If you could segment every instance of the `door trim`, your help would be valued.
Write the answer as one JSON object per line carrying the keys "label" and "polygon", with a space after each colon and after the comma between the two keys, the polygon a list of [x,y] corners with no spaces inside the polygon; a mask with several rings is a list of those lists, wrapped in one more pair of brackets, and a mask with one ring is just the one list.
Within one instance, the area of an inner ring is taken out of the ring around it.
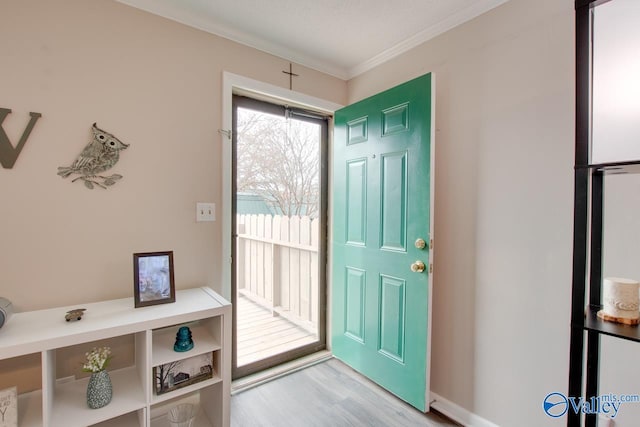
{"label": "door trim", "polygon": [[[429,315],[427,343],[427,353],[432,347],[433,303],[433,291],[434,273],[435,269],[434,264],[434,247],[436,247],[435,231],[435,219],[436,215],[435,194],[436,190],[435,186],[436,176],[435,158],[436,140],[436,124],[435,120],[436,104],[436,76],[435,72],[430,72],[431,76],[431,125],[430,134],[431,141],[430,152],[430,173],[431,177],[430,184],[430,203],[432,210],[430,217],[429,232],[430,236],[429,249],[429,262],[430,268],[433,267],[433,270],[429,272],[428,281],[428,293],[429,297],[428,304]],[[425,402],[430,402],[431,396],[430,397],[431,368],[432,358],[430,352],[427,361],[426,368],[429,375],[429,381],[427,381],[425,393]]]}
{"label": "door trim", "polygon": [[[324,113],[332,116],[334,111],[342,107],[338,104],[227,72],[223,72],[223,96],[222,127],[219,131],[222,147],[222,234],[222,263],[220,277],[222,295],[230,301],[235,301],[232,291],[233,269],[232,255],[234,247],[232,240],[232,233],[234,225],[233,212],[234,177],[233,172],[233,145],[231,133],[233,126],[233,94],[254,96],[258,98],[264,97],[270,99]],[[330,210],[327,205],[324,223],[324,230],[320,231],[325,234],[324,242],[319,249],[324,251],[324,261],[325,269],[320,273],[324,276],[325,294],[320,298],[324,301],[319,321],[324,323],[325,335],[318,338],[324,339],[323,348],[330,348],[330,343],[325,332],[330,326],[329,314],[330,307],[327,296],[331,285],[327,268],[330,262],[330,255],[328,249],[328,230],[330,214]],[[331,190],[329,178],[330,168],[329,148],[332,142],[331,131],[332,126],[330,122],[327,131],[327,143],[321,148],[321,156],[327,159],[327,167],[322,169],[327,191],[324,197],[324,203],[328,204]],[[302,353],[306,348],[292,350],[292,354],[299,350],[301,356],[308,353]]]}
{"label": "door trim", "polygon": [[[331,114],[344,106],[332,102],[239,75],[224,71],[222,81],[222,124],[221,131],[230,131],[232,127],[232,100],[234,91],[246,91],[297,104]],[[231,301],[231,267],[232,247],[231,243],[232,227],[232,187],[233,183],[232,168],[232,149],[231,138],[220,132],[218,133],[222,147],[222,198],[221,202],[222,222],[222,264],[219,277],[221,293],[227,300]],[[330,134],[329,145],[333,142]],[[330,183],[329,181],[329,192],[331,192]],[[326,286],[330,286],[329,279]]]}

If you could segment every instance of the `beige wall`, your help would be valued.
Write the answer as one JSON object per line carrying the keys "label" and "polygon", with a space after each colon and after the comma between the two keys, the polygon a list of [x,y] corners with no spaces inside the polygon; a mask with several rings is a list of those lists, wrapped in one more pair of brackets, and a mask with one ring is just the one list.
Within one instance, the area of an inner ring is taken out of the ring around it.
{"label": "beige wall", "polygon": [[[207,285],[220,290],[222,222],[221,144],[222,72],[227,71],[286,88],[289,78],[280,71],[289,67],[287,61],[109,0],[39,0],[4,0],[0,5],[0,107],[13,109],[3,125],[15,145],[27,122],[29,111],[43,113],[12,170],[0,169],[0,217],[2,233],[0,239],[0,295],[12,300],[19,311],[131,296],[133,291],[132,253],[136,252],[174,250],[176,288]],[[86,190],[80,182],[73,183],[56,175],[58,166],[70,165],[90,139],[90,127],[93,122],[131,145],[111,171],[125,177],[109,190]],[[346,82],[297,65],[294,90],[338,103],[345,104]],[[195,223],[195,202],[211,201],[217,204],[218,222]]]}
{"label": "beige wall", "polygon": [[543,415],[542,400],[551,391],[567,392],[568,368],[572,238],[574,111],[574,16],[572,0],[514,0],[350,81],[348,101],[352,102],[432,70],[436,75],[436,152],[435,243],[432,375],[431,389],[439,395],[500,426],[554,426],[560,422]]}

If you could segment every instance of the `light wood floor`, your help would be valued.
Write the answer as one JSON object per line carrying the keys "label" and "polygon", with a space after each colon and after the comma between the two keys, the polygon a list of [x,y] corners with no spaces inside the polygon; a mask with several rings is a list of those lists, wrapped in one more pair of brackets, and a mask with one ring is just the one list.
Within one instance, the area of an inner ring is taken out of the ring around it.
{"label": "light wood floor", "polygon": [[236,427],[343,427],[351,426],[376,427],[407,427],[424,426],[433,427],[456,426],[459,425],[434,412],[424,414],[392,395],[336,359],[326,361],[234,395],[231,399],[231,426]]}
{"label": "light wood floor", "polygon": [[237,328],[237,336],[238,366],[243,366],[249,363],[305,345],[316,341],[317,337],[283,317],[272,314],[271,310],[263,307],[244,296],[239,294],[236,306],[238,319]]}

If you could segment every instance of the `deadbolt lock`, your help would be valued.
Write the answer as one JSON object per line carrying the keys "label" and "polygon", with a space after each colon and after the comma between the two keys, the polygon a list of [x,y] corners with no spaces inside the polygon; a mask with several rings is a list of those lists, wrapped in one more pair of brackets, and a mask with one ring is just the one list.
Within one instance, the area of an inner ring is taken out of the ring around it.
{"label": "deadbolt lock", "polygon": [[411,264],[411,271],[415,273],[423,273],[426,267],[423,261],[418,260]]}
{"label": "deadbolt lock", "polygon": [[424,249],[426,246],[426,242],[424,239],[420,238],[417,238],[414,244],[417,249]]}

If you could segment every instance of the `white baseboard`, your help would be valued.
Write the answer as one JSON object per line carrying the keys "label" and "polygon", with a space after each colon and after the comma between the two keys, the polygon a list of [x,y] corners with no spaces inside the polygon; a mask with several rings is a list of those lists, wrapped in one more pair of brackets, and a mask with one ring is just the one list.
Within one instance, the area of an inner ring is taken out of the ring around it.
{"label": "white baseboard", "polygon": [[433,392],[430,392],[431,399],[430,406],[431,407],[444,415],[466,427],[499,427],[499,426],[475,414],[452,402]]}

